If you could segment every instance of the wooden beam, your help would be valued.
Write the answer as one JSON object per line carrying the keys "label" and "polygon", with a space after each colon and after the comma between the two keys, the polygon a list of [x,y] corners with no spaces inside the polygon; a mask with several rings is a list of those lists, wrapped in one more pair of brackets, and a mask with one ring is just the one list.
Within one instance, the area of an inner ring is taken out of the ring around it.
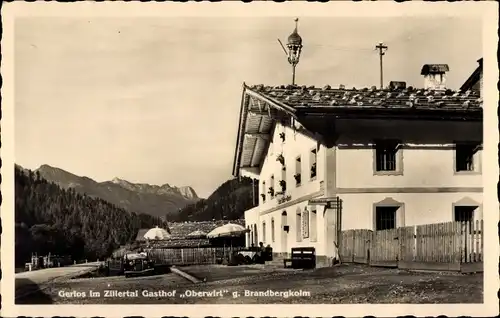
{"label": "wooden beam", "polygon": [[281,121],[289,119],[289,115],[278,111],[274,109],[270,108],[267,109],[269,110],[261,111],[263,112],[256,110],[249,110],[248,112],[249,116],[265,116],[271,118],[272,120],[276,120]]}
{"label": "wooden beam", "polygon": [[277,115],[278,113],[277,111],[263,110],[250,109],[248,112],[250,113],[248,114],[263,116],[268,116],[272,117],[273,115]]}
{"label": "wooden beam", "polygon": [[249,110],[251,110],[255,104],[254,100],[255,99],[250,96],[248,96],[249,102]]}
{"label": "wooden beam", "polygon": [[260,177],[260,168],[258,167],[243,167],[241,168],[240,169],[240,175],[249,177],[257,179],[261,178]]}
{"label": "wooden beam", "polygon": [[245,84],[243,84],[243,88],[241,100],[239,119],[239,123],[238,132],[236,143],[236,149],[234,157],[233,170],[233,175],[236,176],[240,173],[238,167],[240,165],[243,149],[244,135],[242,132],[245,130],[247,117],[244,113],[248,111],[248,101],[249,95],[246,94],[247,88]]}
{"label": "wooden beam", "polygon": [[274,100],[270,100],[269,98],[265,97],[258,93],[253,91],[249,88],[246,92],[247,95],[255,97],[258,100],[260,100],[267,103],[274,106],[272,107],[278,109],[279,109],[289,113],[289,115],[295,116],[295,110],[294,108]]}
{"label": "wooden beam", "polygon": [[255,157],[255,153],[257,148],[257,144],[258,144],[260,140],[258,139],[256,139],[253,147],[250,159],[250,164],[251,166],[253,162]]}
{"label": "wooden beam", "polygon": [[263,121],[263,117],[260,117],[259,120],[258,128],[257,131],[261,131],[262,124],[264,120]]}
{"label": "wooden beam", "polygon": [[271,139],[269,133],[245,133],[246,136],[253,138],[257,138],[267,140]]}
{"label": "wooden beam", "polygon": [[259,111],[263,111],[263,110],[264,106],[263,108],[261,101],[260,100],[255,98],[256,97],[252,97],[252,99],[254,99],[257,103],[259,110]]}

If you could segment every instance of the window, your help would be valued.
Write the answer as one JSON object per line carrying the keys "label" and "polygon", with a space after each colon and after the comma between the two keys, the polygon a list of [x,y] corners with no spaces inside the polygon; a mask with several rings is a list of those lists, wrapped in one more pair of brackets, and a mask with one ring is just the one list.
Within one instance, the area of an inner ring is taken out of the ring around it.
{"label": "window", "polygon": [[476,155],[481,145],[475,144],[457,144],[455,151],[456,151],[455,156],[456,160],[455,161],[455,171],[457,172],[478,171],[478,164],[477,160]]}
{"label": "window", "polygon": [[297,187],[301,185],[301,158],[300,156],[296,158],[295,167],[295,173],[294,177],[295,179],[295,183]]}
{"label": "window", "polygon": [[305,238],[309,238],[309,216],[309,211],[306,209],[305,209],[302,214],[302,237]]}
{"label": "window", "polygon": [[317,212],[314,208],[310,213],[310,239],[313,243],[314,242],[317,240]]}
{"label": "window", "polygon": [[266,241],[266,224],[264,221],[262,224],[262,242],[265,243]]}
{"label": "window", "polygon": [[313,180],[316,178],[317,172],[317,149],[315,148],[311,150],[310,155],[310,179]]}
{"label": "window", "polygon": [[253,224],[253,232],[254,236],[253,245],[254,243],[256,247],[258,244],[258,238],[257,225],[255,224]]}
{"label": "window", "polygon": [[301,242],[302,240],[302,216],[301,212],[297,212],[296,217],[296,240],[297,242]]}
{"label": "window", "polygon": [[283,167],[281,172],[281,176],[280,185],[282,194],[284,194],[286,190],[286,169],[287,168]]}
{"label": "window", "polygon": [[279,136],[283,143],[284,143],[286,138],[286,133],[284,129],[280,134],[279,132]]}
{"label": "window", "polygon": [[275,225],[274,218],[272,218],[271,221],[271,238],[272,242],[275,242]]}
{"label": "window", "polygon": [[274,185],[274,175],[271,175],[270,180],[270,185],[269,192],[271,200],[273,198],[275,193],[274,190],[275,192]]}
{"label": "window", "polygon": [[395,141],[377,141],[375,147],[375,158],[376,156],[375,167],[377,172],[393,172],[397,171],[398,147],[399,142]]}
{"label": "window", "polygon": [[247,226],[246,241],[246,246],[249,247],[251,246],[253,239],[253,237],[250,226]]}
{"label": "window", "polygon": [[476,210],[477,206],[455,206],[454,209],[454,221],[457,222],[472,222],[474,217],[474,211]]}
{"label": "window", "polygon": [[396,227],[396,212],[399,208],[399,206],[379,206],[377,207],[376,208],[376,231],[380,230],[395,229]]}
{"label": "window", "polygon": [[266,183],[264,180],[262,183],[262,191],[261,195],[262,199],[262,202],[265,203],[266,199]]}
{"label": "window", "polygon": [[[289,229],[289,225],[287,219],[287,212],[285,211],[283,211],[281,217],[281,231],[282,229],[285,233],[285,227],[286,225],[287,229]],[[286,230],[286,233],[288,233],[288,230]]]}

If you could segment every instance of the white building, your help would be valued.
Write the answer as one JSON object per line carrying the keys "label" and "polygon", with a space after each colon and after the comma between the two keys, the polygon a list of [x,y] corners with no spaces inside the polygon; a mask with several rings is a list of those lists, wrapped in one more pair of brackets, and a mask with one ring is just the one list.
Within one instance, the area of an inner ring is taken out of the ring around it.
{"label": "white building", "polygon": [[[271,245],[275,253],[289,253],[292,247],[315,247],[318,266],[330,264],[338,255],[337,248],[340,231],[351,229],[367,229],[376,230],[415,225],[471,219],[482,219],[482,178],[481,174],[482,132],[482,101],[477,91],[454,92],[443,88],[444,81],[439,75],[439,80],[423,80],[428,89],[406,88],[403,82],[386,89],[353,89],[324,87],[286,86],[273,87],[244,85],[242,98],[233,174],[256,178],[259,183],[259,204],[245,213],[246,226],[252,231],[247,237],[247,245],[262,243]],[[438,69],[449,69],[441,65]]]}

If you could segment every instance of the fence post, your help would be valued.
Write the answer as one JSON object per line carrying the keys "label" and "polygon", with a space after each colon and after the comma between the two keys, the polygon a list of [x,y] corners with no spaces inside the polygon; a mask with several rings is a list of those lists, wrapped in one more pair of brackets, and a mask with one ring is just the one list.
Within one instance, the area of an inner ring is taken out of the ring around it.
{"label": "fence post", "polygon": [[465,263],[467,261],[466,254],[466,235],[467,227],[465,222],[461,222],[461,230],[460,249],[461,257],[460,261],[461,263]]}
{"label": "fence post", "polygon": [[479,251],[480,242],[479,230],[480,231],[479,223],[481,221],[477,220],[475,222],[475,243],[476,247],[475,252],[475,261],[478,262],[480,261],[480,255],[479,257],[480,249]]}
{"label": "fence post", "polygon": [[417,259],[417,228],[416,226],[412,226],[412,234],[411,241],[413,242],[412,255],[412,261],[416,261]]}
{"label": "fence post", "polygon": [[[350,233],[352,237],[350,244],[351,261],[353,264],[355,259],[356,243],[356,231],[352,230]],[[347,231],[346,234],[347,236]]]}
{"label": "fence post", "polygon": [[480,220],[480,232],[481,230],[480,241],[481,248],[480,261],[483,262],[484,260],[484,225],[483,220]]}
{"label": "fence post", "polygon": [[184,264],[184,250],[185,249],[181,248],[181,263]]}

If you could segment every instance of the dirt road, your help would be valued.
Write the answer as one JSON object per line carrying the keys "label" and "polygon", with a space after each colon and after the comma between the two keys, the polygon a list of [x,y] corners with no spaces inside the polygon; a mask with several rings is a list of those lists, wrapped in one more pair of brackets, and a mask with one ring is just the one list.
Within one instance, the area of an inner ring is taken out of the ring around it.
{"label": "dirt road", "polygon": [[41,289],[46,284],[52,281],[63,278],[76,276],[93,270],[100,265],[97,261],[92,263],[79,264],[65,267],[50,268],[18,273],[15,276],[15,284],[16,298],[21,297],[26,294],[28,294]]}
{"label": "dirt road", "polygon": [[[182,267],[182,270],[200,279],[204,283],[194,284],[172,273],[164,275],[138,278],[106,277],[91,279],[76,279],[60,281],[51,283],[49,288],[45,289],[42,296],[37,298],[27,299],[25,303],[84,304],[231,304],[280,303],[353,304],[362,303],[481,303],[483,298],[482,274],[465,275],[448,273],[415,273],[393,269],[389,269],[352,265],[340,267],[319,269],[312,271],[298,271],[270,270],[264,266],[205,266]],[[258,294],[270,290],[277,292],[289,292],[284,294],[272,296],[265,294]]]}

